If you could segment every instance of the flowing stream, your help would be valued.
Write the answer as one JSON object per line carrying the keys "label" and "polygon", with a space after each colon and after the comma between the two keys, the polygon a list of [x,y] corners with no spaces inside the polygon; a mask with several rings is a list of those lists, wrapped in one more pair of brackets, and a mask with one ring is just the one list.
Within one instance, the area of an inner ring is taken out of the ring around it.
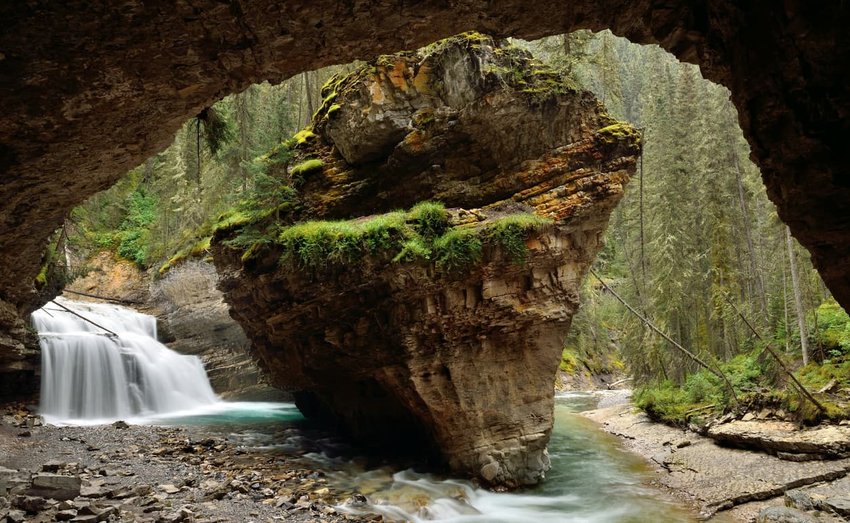
{"label": "flowing stream", "polygon": [[41,412],[53,424],[97,424],[119,419],[140,423],[186,426],[197,433],[221,435],[254,452],[264,452],[303,461],[305,466],[324,472],[335,488],[352,496],[339,510],[356,514],[375,513],[392,522],[551,523],[559,522],[594,523],[695,522],[690,513],[648,485],[650,475],[645,463],[621,449],[616,439],[576,412],[595,408],[602,395],[590,393],[569,393],[556,396],[555,423],[549,449],[553,467],[542,485],[521,492],[494,493],[466,481],[420,472],[408,466],[359,457],[358,452],[334,436],[307,423],[293,405],[276,403],[233,403],[220,401],[212,390],[199,358],[178,354],[156,341],[156,319],[123,307],[79,302],[58,298],[32,315],[40,337],[43,358]]}
{"label": "flowing stream", "polygon": [[42,357],[42,375],[40,412],[50,423],[96,424],[122,419],[132,419],[220,406],[221,402],[212,390],[201,362],[197,357],[178,354],[157,341],[156,318],[116,305],[80,302],[59,297],[33,313],[33,323],[39,334]]}
{"label": "flowing stream", "polygon": [[698,521],[692,513],[649,484],[651,472],[642,459],[622,449],[617,439],[605,433],[593,422],[577,413],[595,408],[601,399],[606,400],[607,393],[564,393],[556,396],[555,423],[549,449],[553,465],[542,485],[521,492],[497,493],[475,486],[472,482],[418,471],[416,467],[359,455],[357,449],[305,421],[293,406],[244,404],[231,410],[169,420],[170,424],[188,426],[202,435],[217,433],[249,450],[303,461],[305,467],[324,472],[335,489],[350,493],[351,499],[337,509],[354,514],[380,513],[387,522],[523,523],[681,523]]}

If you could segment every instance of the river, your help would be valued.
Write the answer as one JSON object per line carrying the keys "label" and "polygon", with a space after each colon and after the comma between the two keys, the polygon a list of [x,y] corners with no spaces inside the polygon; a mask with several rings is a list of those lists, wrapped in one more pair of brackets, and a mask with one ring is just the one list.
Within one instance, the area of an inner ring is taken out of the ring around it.
{"label": "river", "polygon": [[415,467],[404,466],[374,458],[359,457],[355,449],[306,422],[291,404],[235,403],[196,415],[148,419],[149,423],[188,426],[203,433],[216,433],[240,444],[247,450],[281,454],[303,460],[306,466],[323,472],[335,488],[352,494],[352,498],[338,509],[356,514],[377,513],[392,522],[425,521],[499,523],[547,523],[552,522],[599,523],[696,522],[692,513],[673,501],[663,492],[650,486],[651,472],[642,459],[623,450],[616,438],[605,433],[593,422],[578,413],[595,407],[604,393],[574,393],[556,395],[555,424],[549,448],[552,465],[545,482],[536,487],[519,492],[497,493],[477,487],[471,482],[417,471]]}

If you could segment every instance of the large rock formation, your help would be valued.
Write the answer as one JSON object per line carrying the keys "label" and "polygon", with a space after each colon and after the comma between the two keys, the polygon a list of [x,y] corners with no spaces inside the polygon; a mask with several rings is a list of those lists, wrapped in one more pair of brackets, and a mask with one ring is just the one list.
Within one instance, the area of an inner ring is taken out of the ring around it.
{"label": "large rock formation", "polygon": [[[469,29],[530,39],[582,28],[605,29],[640,43],[658,43],[681,59],[699,64],[705,76],[729,87],[770,196],[794,234],[809,250],[824,280],[843,306],[850,306],[850,181],[844,149],[850,126],[850,31],[850,11],[840,2],[737,2],[578,0],[564,3],[534,0],[393,3],[369,1],[342,4],[332,0],[256,0],[249,3],[206,0],[159,2],[66,1],[62,2],[0,2],[0,91],[4,105],[0,120],[0,298],[3,309],[22,316],[38,304],[33,287],[47,239],[69,209],[166,146],[181,123],[225,95],[262,80],[278,81],[300,71],[416,46]],[[0,325],[0,351],[19,354],[23,323],[18,317]]]}
{"label": "large rock formation", "polygon": [[[414,52],[381,57],[346,78],[333,79],[324,88],[325,99],[310,132],[304,130],[290,142],[297,157],[288,163],[273,163],[281,151],[269,155],[270,171],[295,183],[298,195],[279,206],[280,223],[260,212],[257,223],[236,212],[217,230],[214,253],[226,298],[276,385],[295,392],[304,413],[331,416],[364,440],[410,448],[431,449],[455,471],[476,476],[491,484],[511,487],[538,482],[549,465],[546,449],[552,425],[554,379],[564,338],[578,305],[578,287],[600,247],[610,213],[621,197],[640,151],[638,132],[608,117],[590,93],[574,90],[518,49],[478,34],[465,34]],[[389,212],[431,197],[451,206],[419,205],[409,212]],[[286,225],[306,218],[345,219],[350,221]],[[271,238],[256,240],[258,230]]]}

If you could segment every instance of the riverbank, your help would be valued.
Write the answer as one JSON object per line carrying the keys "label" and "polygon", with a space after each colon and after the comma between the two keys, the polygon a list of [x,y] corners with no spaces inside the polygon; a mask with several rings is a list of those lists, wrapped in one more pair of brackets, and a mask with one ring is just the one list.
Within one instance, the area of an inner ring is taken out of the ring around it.
{"label": "riverbank", "polygon": [[[850,514],[850,458],[796,461],[763,452],[721,446],[711,439],[693,432],[652,422],[645,414],[636,411],[630,403],[621,401],[608,404],[582,414],[598,423],[607,432],[620,438],[626,449],[644,457],[653,467],[653,484],[669,492],[679,500],[693,507],[703,517],[715,521],[751,522],[771,514],[774,519],[761,519],[757,521],[826,522],[847,521]],[[794,431],[787,427],[785,437]]]}
{"label": "riverbank", "polygon": [[322,472],[307,468],[296,456],[289,459],[278,453],[271,454],[223,436],[212,436],[192,427],[167,427],[132,425],[117,422],[111,425],[86,427],[58,427],[47,425],[20,405],[11,405],[0,412],[0,521],[37,523],[68,520],[76,522],[110,521],[164,523],[191,521],[202,523],[241,521],[246,522],[372,522],[381,520],[380,516],[356,516],[339,513],[335,507],[349,496],[330,485]]}

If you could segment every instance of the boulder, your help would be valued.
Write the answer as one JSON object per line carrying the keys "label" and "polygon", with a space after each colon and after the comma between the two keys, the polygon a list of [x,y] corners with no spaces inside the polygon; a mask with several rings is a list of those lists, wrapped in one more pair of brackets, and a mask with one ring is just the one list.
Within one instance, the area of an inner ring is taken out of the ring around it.
{"label": "boulder", "polygon": [[81,487],[82,483],[80,477],[48,473],[37,473],[32,476],[32,484],[27,493],[32,496],[40,496],[57,500],[67,500],[72,499],[80,495]]}

